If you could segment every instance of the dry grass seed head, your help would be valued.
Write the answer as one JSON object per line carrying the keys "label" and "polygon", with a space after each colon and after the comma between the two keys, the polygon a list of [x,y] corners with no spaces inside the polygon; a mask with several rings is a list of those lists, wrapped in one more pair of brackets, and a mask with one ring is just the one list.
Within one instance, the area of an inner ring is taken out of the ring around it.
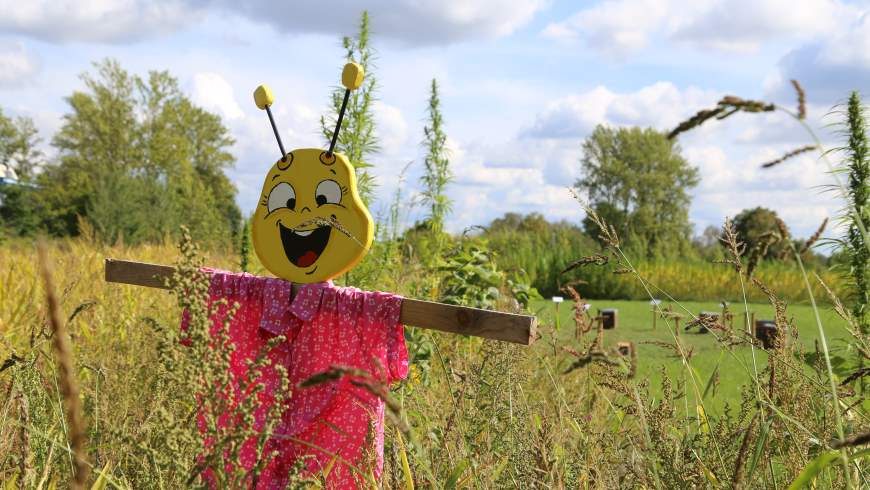
{"label": "dry grass seed head", "polygon": [[672,139],[682,133],[697,127],[712,119],[723,120],[740,111],[754,113],[775,111],[776,105],[759,101],[743,99],[739,97],[730,95],[722,98],[714,109],[705,109],[698,112],[687,120],[682,122],[668,134],[668,139]]}
{"label": "dry grass seed head", "polygon": [[760,166],[763,168],[770,168],[775,166],[801,154],[815,150],[819,147],[815,145],[806,145],[790,151],[784,154],[778,158],[774,160],[764,163]]}
{"label": "dry grass seed head", "polygon": [[75,365],[70,339],[65,324],[61,318],[59,301],[56,295],[51,265],[48,258],[47,247],[43,241],[38,244],[39,263],[45,291],[49,321],[52,331],[53,344],[60,374],[59,378],[68,425],[68,436],[74,469],[74,473],[71,488],[84,488],[87,482],[90,468],[87,458],[86,449],[86,433]]}
{"label": "dry grass seed head", "polygon": [[799,255],[803,255],[810,250],[815,243],[821,238],[821,236],[825,229],[828,222],[827,216],[822,222],[815,232],[803,245],[799,251]]}
{"label": "dry grass seed head", "polygon": [[791,79],[790,81],[796,92],[798,100],[798,104],[797,109],[798,119],[802,120],[806,120],[806,95],[804,89],[796,79]]}

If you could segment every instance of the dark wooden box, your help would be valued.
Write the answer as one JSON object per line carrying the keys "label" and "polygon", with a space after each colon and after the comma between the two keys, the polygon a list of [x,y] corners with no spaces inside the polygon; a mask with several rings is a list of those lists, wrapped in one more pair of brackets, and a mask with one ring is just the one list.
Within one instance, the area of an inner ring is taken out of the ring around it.
{"label": "dark wooden box", "polygon": [[598,311],[600,316],[601,316],[604,329],[615,329],[617,326],[617,317],[618,309],[603,309]]}
{"label": "dark wooden box", "polygon": [[756,320],[755,325],[755,337],[762,342],[763,348],[768,349],[773,348],[779,333],[774,320]]}

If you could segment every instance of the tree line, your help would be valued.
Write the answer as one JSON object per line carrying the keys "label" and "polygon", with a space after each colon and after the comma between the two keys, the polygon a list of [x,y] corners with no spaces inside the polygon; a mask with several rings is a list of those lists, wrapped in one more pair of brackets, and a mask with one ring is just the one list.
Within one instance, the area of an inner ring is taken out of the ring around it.
{"label": "tree line", "polygon": [[[133,243],[159,240],[176,234],[181,224],[187,225],[198,240],[239,243],[243,229],[241,211],[235,202],[236,189],[225,173],[237,160],[230,150],[234,140],[219,116],[196,106],[179,88],[178,80],[166,71],[152,71],[143,77],[127,72],[116,60],[96,62],[94,72],[81,75],[85,87],[66,98],[69,109],[51,143],[57,154],[48,162],[38,148],[40,140],[33,122],[26,118],[11,119],[0,112],[0,163],[17,181],[17,185],[0,185],[0,225],[7,235],[30,235],[40,232],[67,237],[81,232],[80,220],[86,221],[103,240]],[[709,230],[694,238],[689,216],[692,190],[700,181],[699,171],[684,158],[678,143],[653,128],[597,126],[581,144],[581,177],[573,184],[588,206],[616,230],[629,254],[649,259],[694,256],[715,258],[718,248],[716,233]],[[419,200],[425,208],[425,217],[404,235],[430,255],[438,255],[451,240],[446,231],[452,207],[447,191],[453,178],[437,79],[431,81],[421,144],[425,150]],[[345,60],[360,63],[367,73],[364,86],[352,93],[336,149],[347,155],[356,170],[363,199],[370,201],[377,185],[371,169],[380,149],[373,113],[378,87],[368,14],[363,12],[356,35],[343,38]],[[597,246],[599,230],[588,216],[581,224],[549,223],[536,213],[525,217],[511,213],[491,222],[485,235],[511,268],[521,266],[510,243],[516,233],[534,235],[529,250],[561,248],[559,254],[537,253],[553,263],[546,268],[547,281],[555,281],[554,272],[572,258]],[[747,210],[736,218],[737,231],[751,249],[770,232],[784,227],[772,210]],[[343,93],[337,89],[330,97],[331,111],[320,120],[323,140],[330,140]],[[784,241],[765,249],[765,259],[783,257]]]}
{"label": "tree line", "polygon": [[[177,79],[165,71],[152,71],[145,77],[130,74],[114,59],[95,63],[95,73],[82,75],[85,88],[65,98],[69,108],[60,129],[50,141],[57,153],[51,162],[41,160],[31,122],[18,119],[8,137],[4,134],[0,147],[8,148],[8,141],[20,141],[12,159],[5,150],[2,163],[15,174],[18,184],[2,186],[2,216],[4,228],[16,234],[27,235],[42,232],[57,236],[77,235],[81,230],[79,221],[85,219],[101,237],[108,241],[124,240],[130,243],[159,240],[176,233],[182,223],[188,225],[197,238],[207,241],[237,235],[242,214],[234,200],[235,188],[224,172],[236,159],[229,150],[234,141],[219,117],[194,105],[179,88]],[[8,118],[3,116],[0,125],[9,126]]]}
{"label": "tree line", "polygon": [[[23,117],[13,119],[0,112],[0,176],[6,177],[0,187],[0,228],[4,234],[25,236],[44,233],[56,236],[77,236],[83,219],[104,241],[147,242],[175,235],[183,223],[197,240],[235,242],[244,228],[241,211],[235,202],[236,189],[225,173],[237,160],[230,150],[234,140],[219,116],[196,106],[179,88],[178,80],[166,71],[151,71],[144,77],[129,73],[116,60],[104,60],[94,64],[94,72],[81,75],[85,87],[66,98],[69,109],[58,132],[50,141],[57,153],[49,162],[38,149],[40,137],[31,119]],[[336,149],[347,156],[357,172],[362,198],[369,203],[376,187],[371,163],[380,149],[373,113],[378,85],[367,11],[362,13],[356,36],[343,38],[345,60],[360,63],[367,73],[363,88],[352,93]],[[451,180],[437,81],[432,79],[423,142],[427,149],[421,181],[426,227],[441,233],[451,205],[445,189]],[[323,140],[330,141],[344,90],[336,89],[330,99],[332,110],[320,120]]]}

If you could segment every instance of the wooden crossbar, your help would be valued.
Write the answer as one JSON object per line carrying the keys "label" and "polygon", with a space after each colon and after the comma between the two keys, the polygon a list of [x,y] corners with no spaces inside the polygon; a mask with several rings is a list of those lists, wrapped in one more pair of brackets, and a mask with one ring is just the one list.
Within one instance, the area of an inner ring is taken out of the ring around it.
{"label": "wooden crossbar", "polygon": [[[400,319],[403,324],[445,332],[474,336],[526,345],[531,345],[535,337],[537,321],[534,316],[500,312],[405,298],[402,304]],[[121,260],[107,258],[105,262],[105,281],[110,282],[165,289],[166,280],[176,269],[171,266]],[[294,295],[299,286],[294,284],[293,289]]]}

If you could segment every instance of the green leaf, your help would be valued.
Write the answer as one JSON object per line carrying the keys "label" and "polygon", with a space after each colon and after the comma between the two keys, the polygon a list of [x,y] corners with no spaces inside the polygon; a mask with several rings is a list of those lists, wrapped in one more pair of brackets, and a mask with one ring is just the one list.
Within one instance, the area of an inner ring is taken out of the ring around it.
{"label": "green leaf", "polygon": [[106,488],[108,482],[107,477],[111,463],[107,462],[103,469],[99,473],[98,478],[96,479],[91,487],[91,490],[102,490]]}
{"label": "green leaf", "polygon": [[510,459],[510,455],[503,456],[495,470],[490,474],[489,478],[491,482],[496,482],[500,476]]}
{"label": "green leaf", "polygon": [[708,394],[714,385],[714,382],[720,367],[719,363],[721,362],[722,355],[720,352],[720,357],[714,369],[710,375],[708,379],[702,395],[702,399],[706,399]]}
{"label": "green leaf", "polygon": [[405,483],[405,490],[415,490],[414,481],[412,473],[410,469],[406,448],[401,432],[397,430],[397,439],[400,453],[400,457]]}
{"label": "green leaf", "polygon": [[789,490],[795,490],[809,486],[822,471],[840,456],[839,451],[827,451],[819,455],[808,464],[788,487]]}
{"label": "green leaf", "polygon": [[3,485],[3,490],[17,490],[18,488],[18,474],[13,474],[12,477],[7,480],[6,481]]}
{"label": "green leaf", "polygon": [[773,420],[769,419],[761,423],[759,434],[757,437],[755,448],[747,470],[747,476],[751,478],[756,468],[768,436]]}
{"label": "green leaf", "polygon": [[444,486],[445,490],[451,490],[455,488],[458,481],[461,476],[465,471],[468,465],[468,460],[466,459],[460,462],[454,469],[446,481]]}

